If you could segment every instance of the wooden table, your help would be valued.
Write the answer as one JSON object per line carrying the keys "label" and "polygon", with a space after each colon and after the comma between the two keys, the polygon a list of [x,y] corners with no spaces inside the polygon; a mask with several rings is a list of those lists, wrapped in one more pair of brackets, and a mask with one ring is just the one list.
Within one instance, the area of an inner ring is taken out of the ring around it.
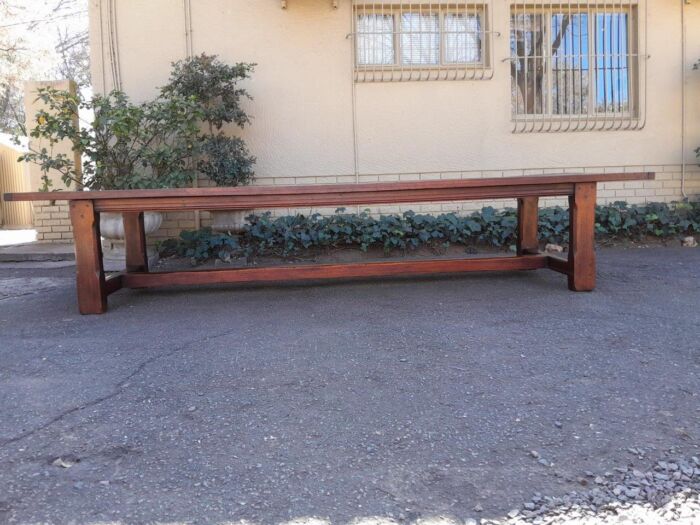
{"label": "wooden table", "polygon": [[[106,312],[108,295],[122,288],[142,288],[158,286],[253,282],[269,282],[457,273],[472,271],[528,270],[546,268],[568,275],[568,288],[576,292],[594,290],[596,272],[594,242],[596,183],[616,181],[653,180],[655,173],[620,173],[399,182],[385,183],[282,186],[254,186],[231,188],[191,188],[185,189],[34,193],[5,193],[5,201],[69,201],[75,243],[78,303],[81,314],[98,314]],[[215,269],[172,272],[149,272],[143,221],[143,211],[235,210],[457,201],[516,198],[518,202],[518,225],[517,256],[503,257],[443,259],[303,265],[284,267]],[[570,205],[570,245],[567,259],[540,253],[537,233],[538,223],[538,198],[552,196],[568,196]],[[121,212],[124,218],[126,253],[126,271],[106,276],[103,268],[99,221],[99,212]]]}

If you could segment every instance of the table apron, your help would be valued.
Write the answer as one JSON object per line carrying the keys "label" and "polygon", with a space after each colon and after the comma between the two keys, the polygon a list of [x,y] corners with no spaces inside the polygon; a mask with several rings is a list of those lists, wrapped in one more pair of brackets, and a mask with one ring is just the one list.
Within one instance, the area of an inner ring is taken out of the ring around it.
{"label": "table apron", "polygon": [[492,199],[511,199],[531,197],[570,196],[574,194],[574,183],[450,188],[346,192],[330,192],[323,194],[308,194],[304,195],[286,194],[271,195],[201,196],[124,198],[94,199],[94,209],[98,212],[163,211],[216,210],[237,210],[334,206],[365,205],[430,202],[441,202]]}

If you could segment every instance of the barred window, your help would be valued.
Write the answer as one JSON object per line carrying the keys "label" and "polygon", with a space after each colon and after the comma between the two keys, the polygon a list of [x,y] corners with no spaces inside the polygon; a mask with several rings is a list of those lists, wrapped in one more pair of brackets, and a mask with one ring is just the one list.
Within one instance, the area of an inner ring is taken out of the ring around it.
{"label": "barred window", "polygon": [[395,63],[394,46],[394,17],[389,15],[366,14],[362,14],[357,16],[357,63],[364,66],[371,65],[386,65]]}
{"label": "barred window", "polygon": [[354,5],[355,68],[357,81],[448,80],[481,79],[490,78],[492,74],[489,55],[491,35],[486,6],[482,4],[452,2],[406,3],[359,2]]}
{"label": "barred window", "polygon": [[477,14],[451,13],[446,13],[444,20],[445,50],[445,62],[450,64],[469,63],[478,63],[482,61],[481,16]]}
{"label": "barred window", "polygon": [[641,68],[638,37],[638,5],[617,3],[588,5],[579,3],[535,8],[530,4],[512,5],[510,42],[511,52],[512,111],[515,132],[546,131],[569,131],[593,129],[634,129],[642,126],[640,72]]}
{"label": "barred window", "polygon": [[439,17],[437,13],[425,13],[409,12],[401,14],[401,31],[400,35],[401,63],[407,65],[421,65],[425,64],[434,65],[440,64],[440,44]]}

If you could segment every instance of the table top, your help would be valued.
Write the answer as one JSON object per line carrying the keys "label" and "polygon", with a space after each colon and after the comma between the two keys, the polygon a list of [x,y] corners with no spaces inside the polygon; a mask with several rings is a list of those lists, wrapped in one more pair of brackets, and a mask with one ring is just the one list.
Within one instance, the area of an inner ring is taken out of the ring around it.
{"label": "table top", "polygon": [[257,185],[237,187],[185,188],[171,189],[79,191],[4,193],[4,201],[57,201],[90,200],[95,201],[115,199],[120,200],[182,198],[195,197],[199,198],[214,197],[298,196],[330,193],[348,196],[377,192],[390,192],[419,190],[457,190],[461,188],[497,188],[504,189],[508,187],[515,189],[530,186],[551,186],[581,183],[598,183],[639,180],[652,180],[656,177],[654,172],[638,172],[632,173],[578,174],[561,174],[530,176],[434,180],[370,183],[294,185]]}

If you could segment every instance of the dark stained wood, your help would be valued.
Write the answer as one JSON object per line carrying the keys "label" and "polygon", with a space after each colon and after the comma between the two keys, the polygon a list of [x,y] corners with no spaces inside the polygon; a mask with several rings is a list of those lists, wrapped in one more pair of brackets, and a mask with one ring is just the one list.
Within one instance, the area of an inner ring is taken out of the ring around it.
{"label": "dark stained wood", "polygon": [[105,291],[107,295],[109,295],[123,288],[123,273],[118,273],[107,276],[105,280]]}
{"label": "dark stained wood", "polygon": [[[269,186],[252,186],[228,188],[191,188],[148,190],[122,190],[89,192],[89,197],[83,192],[57,192],[5,193],[5,200],[10,201],[82,200],[88,198],[95,201],[113,201],[117,199],[130,203],[135,199],[172,199],[183,204],[194,202],[193,198],[233,197],[241,201],[241,206],[250,206],[250,202],[271,202],[276,200],[262,197],[277,197],[280,201],[296,202],[298,206],[315,205],[409,202],[391,200],[403,193],[414,194],[409,198],[416,198],[415,192],[425,194],[427,199],[437,199],[446,189],[448,194],[461,189],[479,189],[480,193],[464,192],[465,198],[496,198],[501,195],[508,197],[537,196],[537,189],[561,185],[557,191],[564,191],[553,195],[570,195],[576,182],[605,182],[654,179],[654,173],[650,172],[635,173],[587,174],[572,174],[514,177],[417,181],[357,184],[332,184]],[[361,200],[369,197],[370,193],[375,200],[368,202]],[[96,204],[98,211],[108,211]],[[495,188],[507,187],[498,193]],[[532,187],[522,191],[517,188]]]}
{"label": "dark stained wood", "polygon": [[[107,307],[106,296],[124,287],[139,288],[156,286],[362,278],[459,273],[473,271],[527,270],[547,268],[567,275],[570,290],[589,291],[595,287],[595,263],[594,240],[596,186],[598,182],[654,179],[654,173],[623,173],[426,181],[368,184],[289,186],[257,186],[237,188],[194,188],[170,190],[143,190],[88,192],[21,193],[4,195],[7,201],[38,200],[69,200],[76,250],[76,266],[79,309],[84,314],[103,313]],[[308,265],[149,273],[143,224],[143,211],[284,208],[364,204],[384,204],[453,201],[492,198],[518,198],[518,256],[472,259],[445,259],[318,265]],[[568,260],[538,253],[537,231],[538,199],[546,196],[568,196],[570,201],[570,246]],[[98,216],[101,211],[124,212],[127,253],[127,272],[104,278]]]}
{"label": "dark stained wood", "polygon": [[528,270],[546,268],[546,255],[530,255],[521,257],[502,257],[459,259],[439,259],[404,261],[306,265],[257,268],[243,268],[125,274],[123,278],[125,286],[131,288],[178,285],[193,285],[256,282],[270,282],[362,278],[396,276],[410,276],[485,271]]}
{"label": "dark stained wood", "polygon": [[101,314],[107,310],[107,293],[105,283],[105,276],[102,263],[102,252],[99,225],[99,215],[94,211],[93,202],[88,200],[70,201],[70,213],[75,243],[76,275],[79,310],[81,314]]}
{"label": "dark stained wood", "polygon": [[518,199],[518,227],[516,251],[518,255],[535,254],[539,253],[538,228],[538,197],[527,197]]}
{"label": "dark stained wood", "polygon": [[547,267],[552,270],[561,273],[568,275],[570,270],[568,260],[559,257],[548,255],[547,258]]}
{"label": "dark stained wood", "polygon": [[126,268],[126,272],[148,272],[148,260],[146,240],[144,225],[144,212],[123,212],[123,219],[125,234]]}
{"label": "dark stained wood", "polygon": [[569,289],[573,291],[591,291],[595,288],[596,278],[596,264],[594,234],[595,220],[596,183],[580,183],[575,185],[574,195],[569,197],[570,209],[570,241],[568,261],[569,265],[568,282]]}
{"label": "dark stained wood", "polygon": [[[472,187],[458,187],[410,189],[392,191],[386,190],[376,192],[372,190],[345,192],[327,188],[328,193],[320,193],[241,195],[225,195],[162,197],[129,197],[95,200],[96,210],[107,212],[138,211],[147,206],[147,210],[158,211],[221,210],[233,210],[333,206],[460,201],[468,200],[514,198],[532,196],[560,196],[573,194],[573,184],[569,183],[554,184]],[[450,181],[432,181],[436,182],[452,182]]]}

